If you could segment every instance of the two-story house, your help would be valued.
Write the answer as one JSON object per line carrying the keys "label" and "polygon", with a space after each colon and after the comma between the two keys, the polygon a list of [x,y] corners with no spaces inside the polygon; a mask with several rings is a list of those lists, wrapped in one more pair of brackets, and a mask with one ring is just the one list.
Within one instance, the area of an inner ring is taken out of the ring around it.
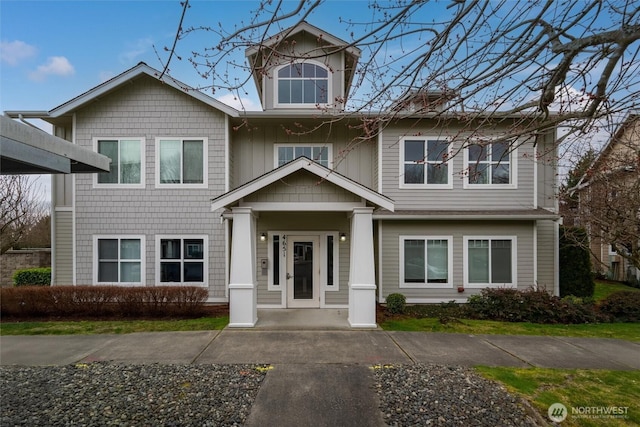
{"label": "two-story house", "polygon": [[527,288],[540,286],[558,294],[558,219],[556,201],[555,134],[551,132],[528,136],[511,143],[499,138],[518,117],[480,117],[470,125],[482,132],[469,133],[470,124],[451,113],[437,113],[401,106],[392,119],[363,137],[362,124],[376,115],[344,112],[360,55],[359,49],[305,22],[246,51],[263,107],[263,111],[238,111],[142,63],[47,112],[7,112],[11,116],[39,117],[54,125],[54,134],[112,158],[110,173],[55,176],[53,194],[53,283],[58,284],[103,284],[157,286],[169,284],[199,285],[209,289],[209,302],[229,302],[231,327],[252,327],[258,322],[257,308],[347,308],[351,327],[375,327],[375,302],[384,302],[389,293],[404,293],[408,303],[462,302],[485,287]]}

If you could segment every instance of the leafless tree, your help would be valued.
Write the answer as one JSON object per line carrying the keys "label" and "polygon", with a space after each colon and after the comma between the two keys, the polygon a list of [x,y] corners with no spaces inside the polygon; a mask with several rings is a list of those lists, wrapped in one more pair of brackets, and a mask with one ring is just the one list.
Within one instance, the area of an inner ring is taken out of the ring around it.
{"label": "leafless tree", "polygon": [[[509,140],[525,135],[530,136],[550,128],[563,127],[559,140],[588,144],[592,134],[613,130],[616,118],[622,113],[637,108],[640,85],[640,4],[634,0],[594,0],[587,2],[543,0],[521,1],[502,0],[491,2],[480,0],[419,1],[393,0],[362,3],[361,19],[337,17],[345,29],[338,36],[362,50],[347,109],[353,113],[376,112],[374,122],[363,119],[363,137],[382,128],[404,112],[394,107],[398,101],[419,93],[439,91],[448,103],[437,114],[462,119],[471,135],[487,119],[495,120],[508,114],[519,116],[503,137]],[[217,94],[231,91],[241,100],[245,95],[253,73],[265,71],[252,69],[244,60],[244,50],[251,46],[261,46],[267,38],[304,20],[313,21],[314,12],[335,7],[335,3],[320,1],[285,2],[280,0],[265,0],[237,22],[197,24],[198,16],[182,15],[176,40],[195,32],[208,32],[211,44],[185,55],[207,82],[201,86]],[[181,57],[173,52],[181,49],[178,43],[167,49],[170,58]],[[190,5],[186,1],[181,3],[186,11]],[[204,15],[204,21],[216,18]]]}
{"label": "leafless tree", "polygon": [[0,254],[4,253],[21,240],[24,235],[28,233],[49,215],[48,205],[43,200],[42,193],[35,177],[20,175],[0,175]]}

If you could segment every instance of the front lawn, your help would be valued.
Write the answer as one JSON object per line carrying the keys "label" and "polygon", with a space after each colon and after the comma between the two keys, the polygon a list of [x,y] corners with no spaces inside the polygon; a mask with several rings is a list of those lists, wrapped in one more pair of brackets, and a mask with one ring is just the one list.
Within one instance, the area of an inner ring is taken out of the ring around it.
{"label": "front lawn", "polygon": [[[503,383],[510,392],[517,394],[529,401],[545,421],[550,422],[548,415],[548,407],[555,403],[562,403],[567,409],[567,418],[559,424],[564,427],[635,426],[640,425],[640,371],[584,370],[570,369],[481,367],[476,367],[477,371],[487,378]],[[618,414],[615,418],[611,417],[614,411]]]}
{"label": "front lawn", "polygon": [[601,280],[595,280],[594,300],[598,301],[602,300],[613,293],[623,291],[627,291],[640,292],[640,288],[636,288],[617,282]]}

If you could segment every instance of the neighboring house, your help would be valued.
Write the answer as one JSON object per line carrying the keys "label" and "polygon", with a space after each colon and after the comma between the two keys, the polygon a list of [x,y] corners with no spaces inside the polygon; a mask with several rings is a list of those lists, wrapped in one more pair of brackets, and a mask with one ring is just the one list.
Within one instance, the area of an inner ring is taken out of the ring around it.
{"label": "neighboring house", "polygon": [[640,280],[640,270],[634,266],[632,259],[636,258],[636,266],[640,261],[640,114],[630,113],[625,118],[613,136],[598,155],[578,184],[570,190],[578,194],[578,204],[573,222],[586,228],[589,238],[594,270],[612,280],[625,281],[636,283]]}
{"label": "neighboring house", "polygon": [[[53,124],[55,134],[112,157],[111,172],[87,176],[56,176],[53,194],[53,279],[55,284],[196,285],[209,289],[209,302],[230,303],[230,327],[251,327],[257,322],[257,308],[347,308],[351,327],[375,327],[375,305],[391,293],[404,293],[408,303],[462,302],[485,287],[544,288],[558,294],[558,227],[554,131],[520,139],[510,148],[505,142],[490,142],[520,117],[483,118],[477,125],[485,139],[471,138],[456,115],[439,116],[416,107],[416,103],[441,105],[434,97],[413,96],[402,102],[412,108],[394,110],[395,118],[363,141],[361,126],[367,115],[343,112],[360,54],[359,50],[305,22],[264,42],[273,51],[284,49],[299,60],[283,59],[287,55],[266,56],[259,45],[246,51],[264,110],[240,112],[141,63],[119,75],[39,117]],[[304,59],[321,47],[327,55]]]}

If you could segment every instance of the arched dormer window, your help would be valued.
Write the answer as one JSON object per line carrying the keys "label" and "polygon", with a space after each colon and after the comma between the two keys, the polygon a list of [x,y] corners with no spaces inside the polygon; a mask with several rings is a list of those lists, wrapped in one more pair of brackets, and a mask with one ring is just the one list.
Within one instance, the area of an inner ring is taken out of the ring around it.
{"label": "arched dormer window", "polygon": [[325,66],[312,62],[304,62],[285,65],[277,70],[277,104],[281,106],[286,106],[327,104],[329,96],[329,75],[328,70]]}

